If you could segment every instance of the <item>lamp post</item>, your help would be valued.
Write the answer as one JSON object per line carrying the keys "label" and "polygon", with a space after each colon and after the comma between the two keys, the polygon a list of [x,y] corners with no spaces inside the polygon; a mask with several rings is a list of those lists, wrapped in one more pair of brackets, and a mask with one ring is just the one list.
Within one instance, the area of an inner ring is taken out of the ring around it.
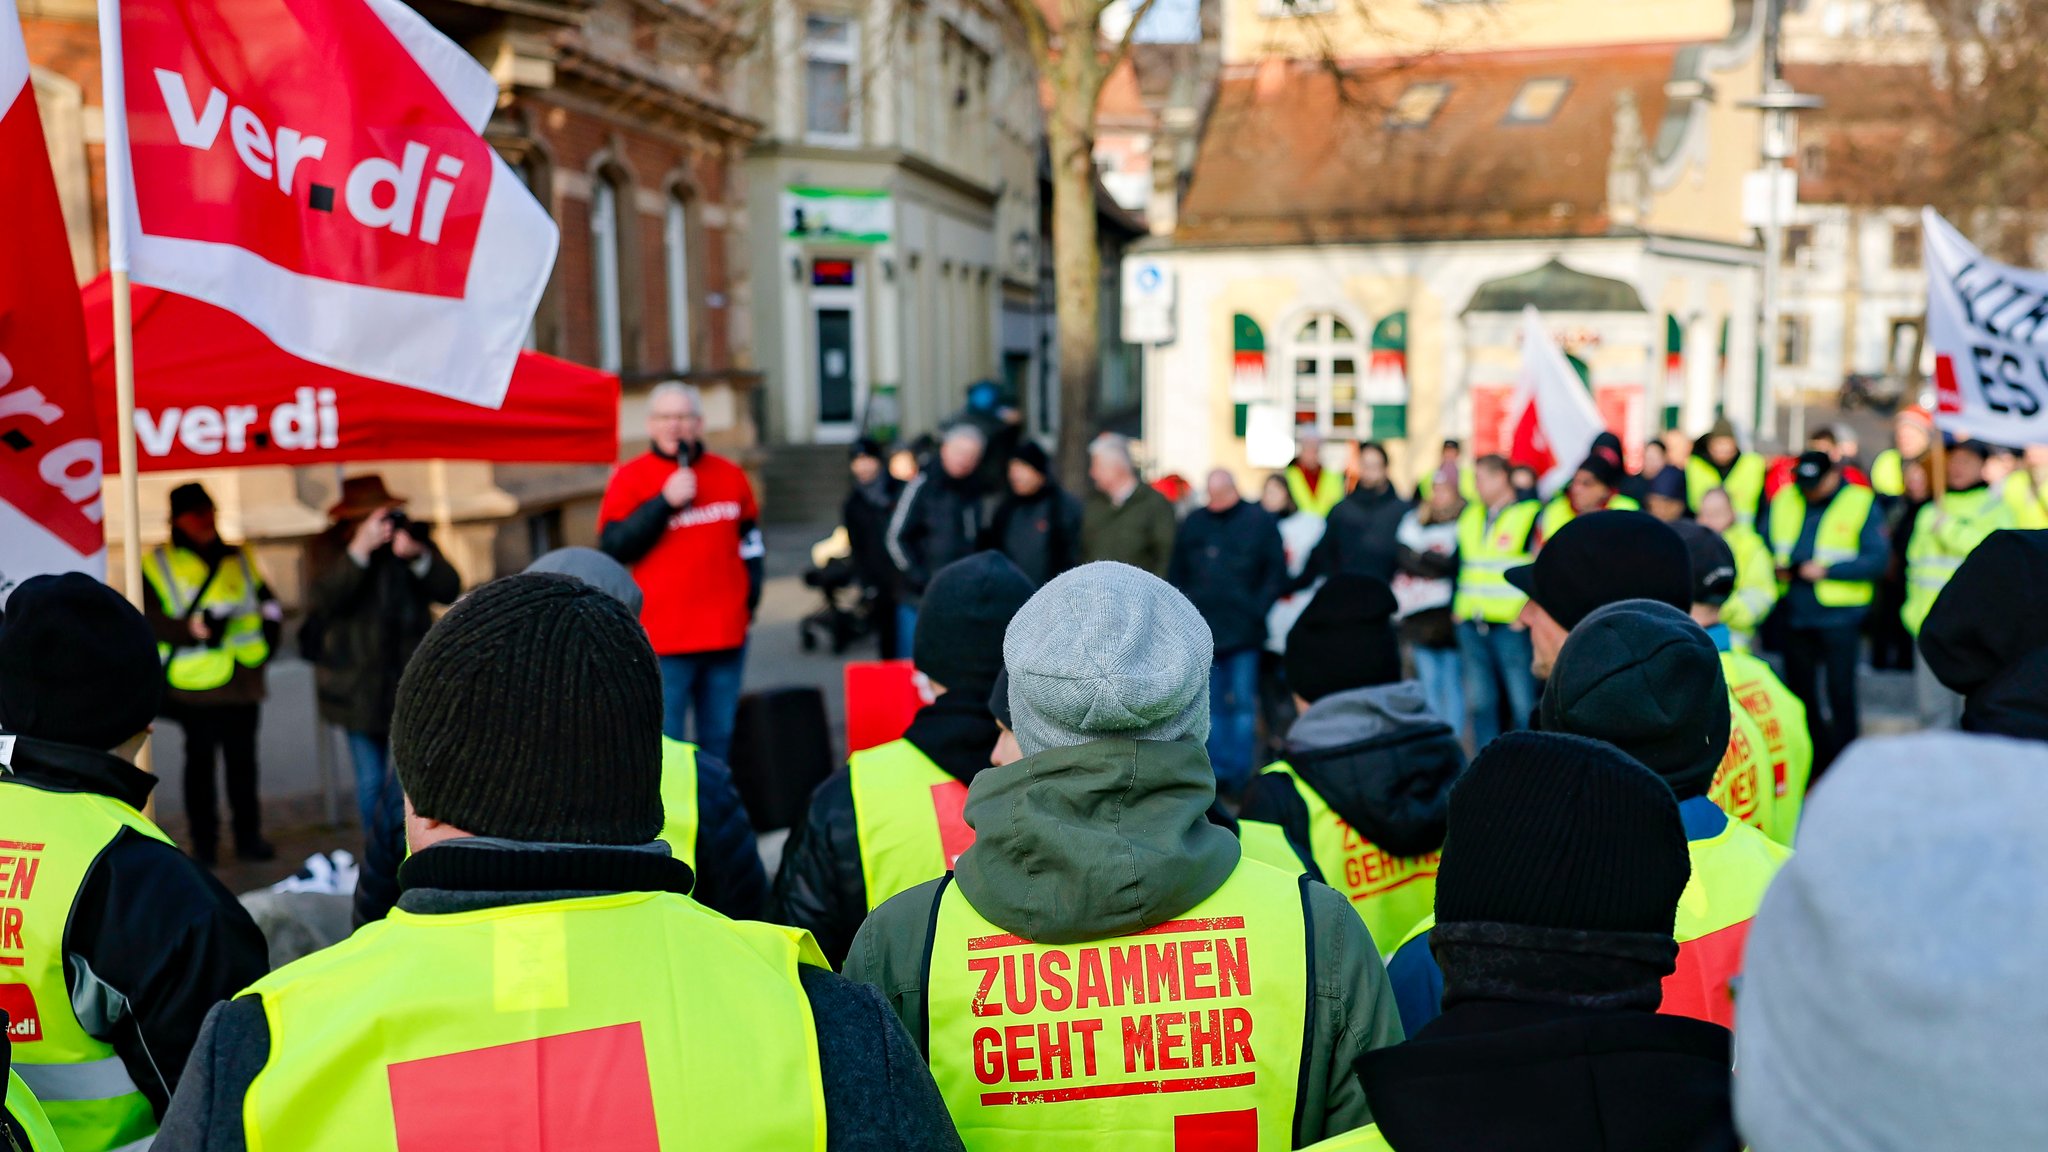
{"label": "lamp post", "polygon": [[[1764,90],[1756,97],[1738,102],[1738,106],[1757,110],[1762,114],[1761,171],[1768,194],[1763,226],[1765,250],[1762,283],[1761,355],[1759,359],[1759,406],[1756,417],[1759,432],[1766,430],[1766,414],[1776,402],[1774,372],[1779,320],[1778,281],[1782,262],[1783,206],[1788,199],[1796,204],[1796,176],[1783,165],[1796,154],[1796,116],[1799,111],[1820,109],[1825,104],[1819,96],[1795,92],[1780,74],[1778,33],[1783,0],[1770,0],[1766,16]],[[1796,453],[1805,442],[1805,409],[1803,393],[1795,391],[1790,403],[1788,447]],[[1780,183],[1792,180],[1794,196],[1781,196]]]}

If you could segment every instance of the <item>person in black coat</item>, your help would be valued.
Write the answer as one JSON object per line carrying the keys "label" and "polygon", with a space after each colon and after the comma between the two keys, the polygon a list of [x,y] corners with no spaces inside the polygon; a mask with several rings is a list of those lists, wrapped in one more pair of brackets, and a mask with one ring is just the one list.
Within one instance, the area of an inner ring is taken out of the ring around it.
{"label": "person in black coat", "polygon": [[883,447],[871,439],[863,439],[853,447],[850,465],[852,485],[842,507],[842,522],[848,534],[851,562],[879,642],[881,659],[896,659],[906,654],[898,641],[896,620],[898,574],[888,549],[887,537],[890,522],[905,485],[886,470]]}
{"label": "person in black coat", "polygon": [[1342,573],[1369,576],[1390,584],[1397,568],[1399,548],[1397,535],[1410,505],[1393,488],[1388,477],[1388,456],[1380,444],[1369,442],[1360,446],[1358,484],[1329,514],[1326,531],[1290,590],[1307,588],[1317,580]]}
{"label": "person in black coat", "polygon": [[926,463],[919,475],[906,484],[890,521],[886,538],[887,550],[900,576],[899,646],[914,650],[917,608],[930,581],[940,569],[978,550],[985,524],[984,491],[976,474],[987,447],[986,436],[976,425],[961,423],[946,429],[934,460]]}
{"label": "person in black coat", "polygon": [[982,546],[1004,553],[1036,584],[1041,584],[1079,564],[1083,505],[1057,483],[1048,453],[1035,442],[1026,440],[1017,447],[1008,466],[1008,491],[994,512]]}
{"label": "person in black coat", "polygon": [[1167,580],[1195,605],[1212,632],[1215,654],[1211,680],[1211,725],[1207,747],[1221,793],[1234,797],[1251,777],[1256,741],[1259,657],[1266,643],[1268,613],[1287,587],[1287,561],[1276,521],[1259,505],[1242,501],[1231,473],[1218,469],[1207,479],[1208,505],[1190,515],[1177,532]]}
{"label": "person in black coat", "polygon": [[1380,1135],[1396,1152],[1445,1152],[1512,1147],[1521,1152],[1736,1152],[1732,1111],[1732,1036],[1723,1026],[1659,1012],[1663,981],[1676,967],[1675,913],[1691,871],[1684,826],[1673,791],[1655,773],[1610,744],[1565,734],[1515,732],[1490,743],[1452,790],[1430,944],[1443,969],[1442,1014],[1400,1046],[1366,1053],[1357,1065]]}

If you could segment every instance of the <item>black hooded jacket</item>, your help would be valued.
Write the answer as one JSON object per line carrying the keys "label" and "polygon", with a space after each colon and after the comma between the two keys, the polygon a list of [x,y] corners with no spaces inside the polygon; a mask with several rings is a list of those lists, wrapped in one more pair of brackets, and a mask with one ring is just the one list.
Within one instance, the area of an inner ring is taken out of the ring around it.
{"label": "black hooded jacket", "polygon": [[1725,1028],[1701,1021],[1634,1010],[1610,1010],[1476,1000],[1452,1007],[1403,1045],[1365,1053],[1357,1066],[1381,1133],[1397,1152],[1455,1152],[1511,1148],[1518,1152],[1733,1152],[1741,1146],[1734,1129],[1731,1100],[1732,1037]]}
{"label": "black hooded jacket", "polygon": [[[841,768],[815,789],[805,821],[794,830],[774,886],[768,920],[809,930],[834,966],[841,964],[868,910],[849,769]],[[903,736],[940,767],[964,783],[987,766],[999,733],[983,694],[948,693],[920,710]]]}
{"label": "black hooded jacket", "polygon": [[[1444,844],[1450,787],[1465,767],[1465,757],[1454,730],[1430,713],[1418,683],[1408,681],[1333,694],[1318,701],[1296,721],[1288,737],[1287,764],[1362,836],[1393,856],[1412,857],[1439,850]],[[1322,880],[1309,848],[1308,810],[1299,793],[1282,775],[1256,777],[1247,792],[1240,817],[1280,825],[1313,877]]]}

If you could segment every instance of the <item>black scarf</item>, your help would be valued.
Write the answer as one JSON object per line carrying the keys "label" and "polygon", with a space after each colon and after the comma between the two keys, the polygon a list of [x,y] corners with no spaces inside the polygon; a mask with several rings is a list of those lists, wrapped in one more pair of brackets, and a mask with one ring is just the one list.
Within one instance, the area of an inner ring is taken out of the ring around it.
{"label": "black scarf", "polygon": [[1632,1008],[1653,1011],[1661,1004],[1662,980],[1675,970],[1679,947],[1669,934],[1584,931],[1486,922],[1438,923],[1431,932],[1431,949],[1444,975],[1443,1005],[1447,1009],[1460,1002],[1488,1000],[1606,1009]]}

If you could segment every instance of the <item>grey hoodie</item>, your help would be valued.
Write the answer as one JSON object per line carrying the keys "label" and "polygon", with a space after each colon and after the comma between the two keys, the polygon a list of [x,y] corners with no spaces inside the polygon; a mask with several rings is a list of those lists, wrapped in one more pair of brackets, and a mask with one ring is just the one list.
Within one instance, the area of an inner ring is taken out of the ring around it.
{"label": "grey hoodie", "polygon": [[[1316,701],[1293,725],[1287,736],[1287,765],[1366,839],[1396,856],[1418,856],[1440,849],[1445,839],[1449,790],[1466,765],[1456,732],[1430,711],[1418,682],[1406,681],[1339,692]],[[1307,811],[1295,789],[1283,777],[1259,778],[1247,792],[1241,817],[1282,825],[1301,852],[1308,852]]]}
{"label": "grey hoodie", "polygon": [[[1184,742],[1105,740],[1075,747],[1055,748],[976,776],[964,814],[978,839],[957,862],[955,881],[978,913],[1007,931],[1043,943],[1077,943],[1128,934],[1178,917],[1218,889],[1239,863],[1238,841],[1206,818],[1214,796],[1213,773],[1202,747]],[[1311,1066],[1305,1069],[1301,1135],[1310,1142],[1370,1123],[1370,1108],[1352,1067],[1364,1051],[1400,1042],[1403,1036],[1383,967],[1362,923],[1343,896],[1321,885],[1310,886],[1311,931],[1315,948],[1316,995],[1309,1022]],[[932,881],[892,898],[869,916],[853,943],[844,974],[880,989],[920,1044],[928,1033],[924,999],[929,930],[941,881]]]}

